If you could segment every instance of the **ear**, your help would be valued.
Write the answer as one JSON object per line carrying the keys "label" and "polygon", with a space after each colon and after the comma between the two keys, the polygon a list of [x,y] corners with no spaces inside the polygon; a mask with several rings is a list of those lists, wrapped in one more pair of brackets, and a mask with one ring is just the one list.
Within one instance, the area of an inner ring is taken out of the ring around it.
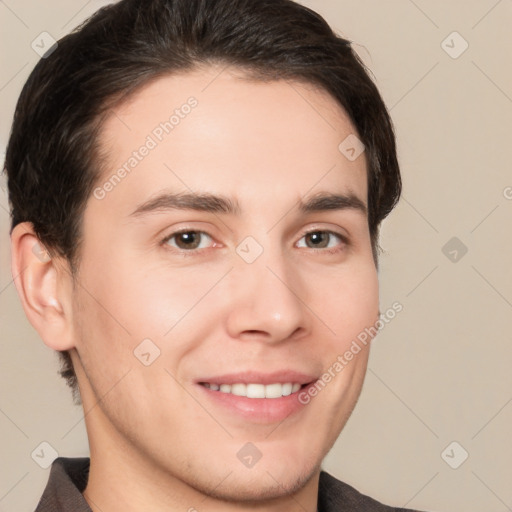
{"label": "ear", "polygon": [[17,225],[11,233],[11,269],[16,288],[26,315],[29,321],[39,334],[46,345],[51,348],[58,351],[65,351],[74,348],[73,326],[72,319],[72,278],[67,262],[64,258],[56,257],[52,259],[35,234],[32,223],[24,222]]}

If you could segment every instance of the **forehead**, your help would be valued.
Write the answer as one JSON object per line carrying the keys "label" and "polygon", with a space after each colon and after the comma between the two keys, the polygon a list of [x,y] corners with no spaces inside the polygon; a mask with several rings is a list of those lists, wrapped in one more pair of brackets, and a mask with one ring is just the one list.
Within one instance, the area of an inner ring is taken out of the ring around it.
{"label": "forehead", "polygon": [[108,192],[103,203],[115,207],[118,212],[127,214],[128,207],[164,188],[176,191],[219,193],[237,198],[239,203],[250,205],[297,200],[309,192],[314,193],[323,190],[356,194],[366,203],[367,188],[365,154],[352,161],[339,148],[347,138],[358,136],[345,111],[328,93],[312,85],[281,80],[268,82],[250,80],[237,70],[211,67],[182,74],[162,77],[150,83],[112,111],[100,133],[100,143],[105,160],[98,186],[107,185]]}

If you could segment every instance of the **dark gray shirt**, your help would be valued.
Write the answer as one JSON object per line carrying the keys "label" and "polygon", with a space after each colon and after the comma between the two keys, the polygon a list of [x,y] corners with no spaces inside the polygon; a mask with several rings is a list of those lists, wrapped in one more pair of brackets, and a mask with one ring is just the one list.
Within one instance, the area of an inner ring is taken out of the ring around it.
{"label": "dark gray shirt", "polygon": [[[92,512],[82,494],[87,483],[89,468],[89,458],[57,458],[53,463],[47,485],[35,512]],[[318,512],[418,512],[412,510],[385,506],[373,499],[360,493],[350,486],[336,479],[322,470],[320,475],[318,505]]]}

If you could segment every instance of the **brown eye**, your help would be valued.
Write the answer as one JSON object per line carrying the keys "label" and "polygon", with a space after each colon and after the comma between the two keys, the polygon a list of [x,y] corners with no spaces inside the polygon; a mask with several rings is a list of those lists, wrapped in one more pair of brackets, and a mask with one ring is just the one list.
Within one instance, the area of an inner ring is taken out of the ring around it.
{"label": "brown eye", "polygon": [[316,248],[324,248],[328,246],[330,238],[330,234],[323,232],[315,232],[311,233],[308,233],[305,238],[306,238],[306,243],[309,247]]}
{"label": "brown eye", "polygon": [[164,240],[164,242],[178,249],[183,250],[192,250],[200,248],[205,248],[205,243],[207,247],[210,240],[211,242],[211,237],[205,233],[200,231],[181,231],[183,232],[178,232],[171,235]]}
{"label": "brown eye", "polygon": [[344,237],[338,234],[331,231],[312,231],[306,234],[300,239],[305,241],[303,243],[299,242],[298,246],[316,249],[333,248],[339,245],[343,245],[345,241]]}

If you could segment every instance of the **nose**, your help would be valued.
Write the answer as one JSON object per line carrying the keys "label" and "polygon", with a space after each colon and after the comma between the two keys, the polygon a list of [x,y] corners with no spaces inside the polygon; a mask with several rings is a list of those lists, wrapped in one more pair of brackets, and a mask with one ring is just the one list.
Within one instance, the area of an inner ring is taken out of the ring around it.
{"label": "nose", "polygon": [[230,276],[230,296],[232,300],[232,306],[227,317],[227,329],[230,336],[236,339],[259,340],[268,343],[275,343],[303,337],[311,329],[311,311],[308,307],[306,291],[296,270],[280,256],[272,258],[261,258],[251,264],[239,261]]}

